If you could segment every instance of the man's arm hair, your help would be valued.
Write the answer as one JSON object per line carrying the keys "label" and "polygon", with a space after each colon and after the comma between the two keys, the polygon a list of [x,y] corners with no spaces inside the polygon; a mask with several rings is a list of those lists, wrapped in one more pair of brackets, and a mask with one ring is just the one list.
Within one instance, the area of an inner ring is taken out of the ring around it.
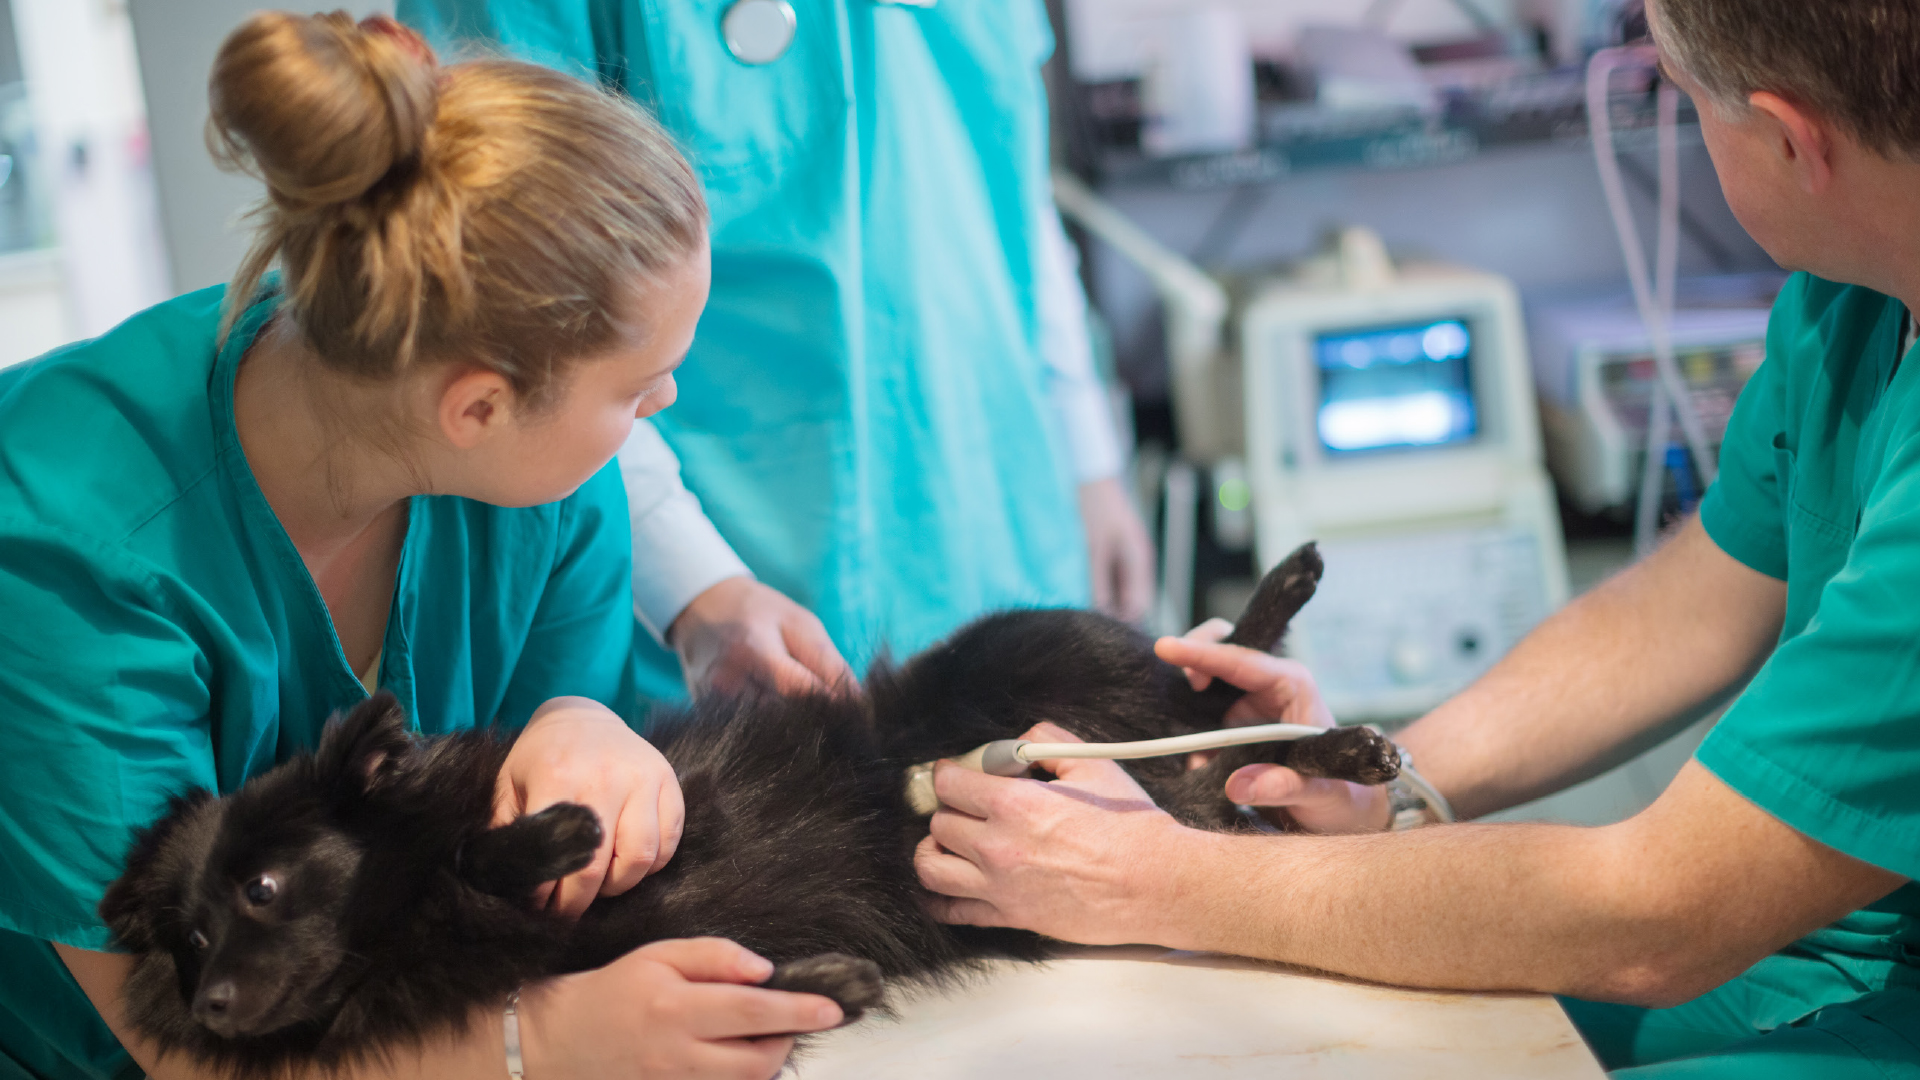
{"label": "man's arm hair", "polygon": [[1468,990],[1528,990],[1655,1007],[1677,1005],[1725,982],[1779,948],[1895,890],[1907,879],[1807,838],[1742,797],[1697,763],[1690,763],[1655,805],[1626,822],[1600,828],[1531,824],[1452,825],[1391,834],[1277,838],[1192,832],[1162,870],[1169,902],[1158,944],[1268,958],[1394,984]]}
{"label": "man's arm hair", "polygon": [[1399,734],[1425,776],[1445,794],[1462,818],[1476,817],[1544,796],[1600,774],[1661,742],[1743,685],[1771,651],[1782,627],[1787,584],[1751,569],[1720,550],[1694,517],[1658,550],[1553,614],[1475,684]]}

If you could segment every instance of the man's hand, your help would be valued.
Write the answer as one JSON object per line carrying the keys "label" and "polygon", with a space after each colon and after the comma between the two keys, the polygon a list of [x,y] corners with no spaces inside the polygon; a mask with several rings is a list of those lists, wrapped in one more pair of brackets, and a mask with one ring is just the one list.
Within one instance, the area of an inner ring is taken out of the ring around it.
{"label": "man's hand", "polygon": [[735,943],[715,938],[658,941],[642,947],[600,969],[529,986],[523,993],[525,1060],[528,1074],[538,1077],[695,1077],[734,1080],[765,1080],[779,1072],[793,1045],[793,1034],[824,1030],[841,1023],[840,1007],[825,997],[761,989],[755,985],[769,976],[774,965]]}
{"label": "man's hand", "polygon": [[493,824],[498,826],[560,802],[580,803],[597,813],[603,830],[602,844],[589,866],[537,891],[535,901],[569,917],[579,916],[597,895],[614,895],[630,889],[646,875],[664,866],[677,848],[684,822],[684,802],[676,777],[664,757],[607,708],[587,698],[555,698],[540,706],[514,745],[497,779]]}
{"label": "man's hand", "polygon": [[857,679],[815,615],[776,590],[747,576],[723,580],[700,594],[677,616],[665,635],[681,659],[688,686],[696,698],[712,692],[732,695],[756,684],[783,694],[811,691],[857,689]]}
{"label": "man's hand", "polygon": [[[1308,670],[1297,662],[1242,647],[1220,644],[1232,628],[1222,620],[1211,620],[1180,638],[1167,637],[1156,643],[1156,653],[1162,660],[1182,667],[1195,690],[1204,689],[1216,677],[1248,692],[1225,715],[1230,726],[1276,722],[1330,728],[1335,725]],[[1226,780],[1225,796],[1235,803],[1269,808],[1310,833],[1348,833],[1384,830],[1388,826],[1390,808],[1384,790],[1337,780],[1303,777],[1292,769],[1272,764],[1257,764],[1239,768]]]}
{"label": "man's hand", "polygon": [[1099,611],[1129,623],[1141,621],[1151,608],[1155,583],[1155,553],[1146,528],[1118,478],[1111,478],[1081,483],[1077,492],[1091,562],[1094,608]]}
{"label": "man's hand", "polygon": [[[1054,782],[989,776],[944,761],[935,767],[935,789],[943,805],[930,822],[931,833],[917,848],[915,859],[922,885],[949,898],[933,902],[936,916],[951,923],[1027,928],[1063,940],[1094,945],[1158,941],[1157,921],[1173,910],[1162,869],[1172,861],[1155,855],[1172,851],[1189,832],[1162,811],[1116,762],[1096,760],[1041,761],[1040,765],[1059,776]],[[1081,740],[1045,722],[1022,736],[1033,741],[1070,742]]]}

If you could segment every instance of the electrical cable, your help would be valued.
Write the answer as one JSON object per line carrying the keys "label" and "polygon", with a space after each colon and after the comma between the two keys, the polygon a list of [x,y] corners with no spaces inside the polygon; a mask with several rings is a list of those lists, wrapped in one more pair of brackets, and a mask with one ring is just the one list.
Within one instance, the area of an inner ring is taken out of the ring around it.
{"label": "electrical cable", "polygon": [[1026,764],[1048,759],[1092,759],[1125,760],[1174,755],[1270,741],[1288,741],[1325,734],[1328,729],[1296,724],[1275,723],[1225,729],[1157,739],[1120,743],[1044,743],[1009,740],[1020,743],[1012,752],[1016,759]]}
{"label": "electrical cable", "polygon": [[[1677,139],[1670,139],[1674,127],[1667,123],[1670,113],[1677,116],[1677,93],[1663,81],[1656,100],[1658,157],[1659,165],[1654,292],[1657,317],[1668,341],[1667,354],[1671,355],[1671,329],[1676,287],[1678,179],[1677,162]],[[1637,554],[1648,554],[1657,539],[1660,507],[1663,501],[1672,437],[1671,424],[1676,412],[1673,396],[1658,376],[1649,388],[1649,408],[1645,455],[1635,515],[1635,545]],[[1661,349],[1655,336],[1655,364],[1658,371]]]}
{"label": "electrical cable", "polygon": [[1642,552],[1650,547],[1656,530],[1659,501],[1664,489],[1665,445],[1671,437],[1672,417],[1676,418],[1702,484],[1710,484],[1717,474],[1717,463],[1705,437],[1703,425],[1679,371],[1671,338],[1677,276],[1679,221],[1678,131],[1678,90],[1663,80],[1657,92],[1657,133],[1660,161],[1659,207],[1653,280],[1649,281],[1648,263],[1627,197],[1613,143],[1609,95],[1612,72],[1629,62],[1644,64],[1650,58],[1644,46],[1623,46],[1597,51],[1589,65],[1587,76],[1587,112],[1601,184],[1622,248],[1634,299],[1652,345],[1656,378],[1650,392],[1646,457],[1636,515],[1636,545]]}
{"label": "electrical cable", "polygon": [[[1125,760],[1178,755],[1256,743],[1292,741],[1325,735],[1334,730],[1299,724],[1269,723],[1147,740],[1115,743],[1042,743],[1019,739],[1003,739],[987,743],[955,759],[960,766],[990,775],[1012,777],[1027,775],[1030,766],[1049,760]],[[924,762],[907,769],[905,799],[918,814],[931,815],[941,806],[933,788],[934,762]],[[1412,788],[1441,822],[1455,821],[1450,804],[1441,793],[1412,768],[1403,751],[1395,750],[1400,758],[1397,779]]]}

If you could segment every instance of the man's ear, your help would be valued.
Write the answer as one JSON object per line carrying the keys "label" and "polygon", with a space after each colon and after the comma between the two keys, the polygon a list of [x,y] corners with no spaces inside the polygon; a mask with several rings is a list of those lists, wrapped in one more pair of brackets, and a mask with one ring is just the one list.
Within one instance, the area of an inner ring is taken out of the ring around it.
{"label": "man's ear", "polygon": [[383,690],[357,706],[346,715],[330,721],[323,733],[316,754],[316,768],[321,778],[341,794],[356,795],[372,791],[402,768],[415,748],[404,713],[393,694]]}
{"label": "man's ear", "polygon": [[477,367],[456,368],[442,387],[436,407],[436,420],[442,436],[457,449],[470,450],[506,426],[518,401],[511,385],[499,374]]}
{"label": "man's ear", "polygon": [[1823,193],[1832,181],[1834,161],[1835,135],[1830,123],[1820,116],[1771,92],[1761,91],[1750,95],[1748,105],[1772,123],[1770,134],[1806,194],[1815,195]]}

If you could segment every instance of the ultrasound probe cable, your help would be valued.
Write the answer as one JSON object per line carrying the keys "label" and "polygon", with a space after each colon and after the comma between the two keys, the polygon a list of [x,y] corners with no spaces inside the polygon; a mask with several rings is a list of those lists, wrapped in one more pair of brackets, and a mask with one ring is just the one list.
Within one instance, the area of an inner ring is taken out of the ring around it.
{"label": "ultrasound probe cable", "polygon": [[[1295,724],[1271,723],[1141,741],[1114,743],[1043,743],[1020,739],[995,740],[953,760],[959,766],[997,776],[1016,777],[1025,775],[1032,764],[1049,759],[1085,759],[1128,760],[1182,754],[1264,742],[1289,741],[1325,735],[1330,729]],[[913,766],[908,770],[907,799],[916,812],[931,815],[940,805],[933,789],[933,761]],[[1403,763],[1399,776],[1446,820],[1453,820],[1448,803],[1439,791]]]}

